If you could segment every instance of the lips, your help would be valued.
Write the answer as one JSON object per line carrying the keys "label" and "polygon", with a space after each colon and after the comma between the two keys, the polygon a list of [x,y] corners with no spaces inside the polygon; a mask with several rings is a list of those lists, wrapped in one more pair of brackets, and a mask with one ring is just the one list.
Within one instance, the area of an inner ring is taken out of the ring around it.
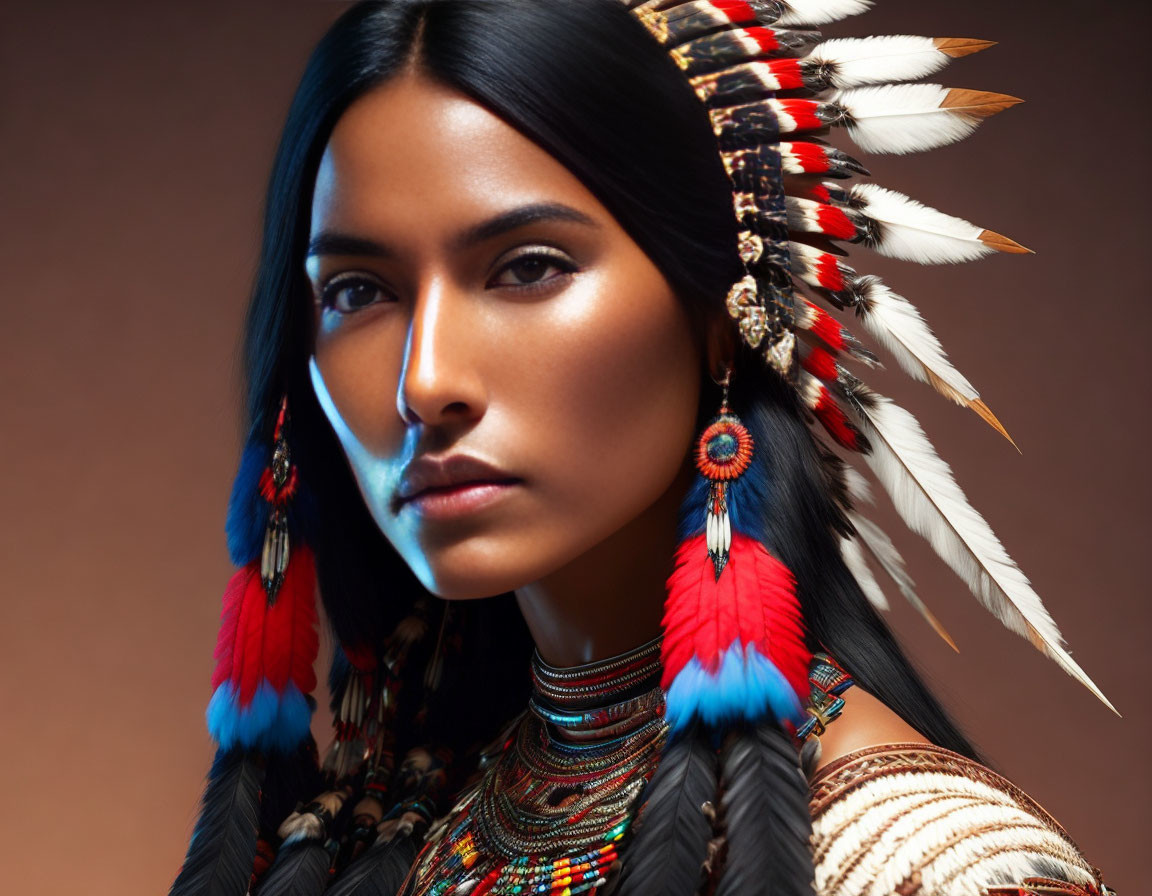
{"label": "lips", "polygon": [[496,483],[505,484],[522,481],[520,479],[481,459],[467,455],[459,454],[443,458],[421,457],[414,459],[405,467],[396,495],[398,505],[431,491],[457,488],[464,484]]}

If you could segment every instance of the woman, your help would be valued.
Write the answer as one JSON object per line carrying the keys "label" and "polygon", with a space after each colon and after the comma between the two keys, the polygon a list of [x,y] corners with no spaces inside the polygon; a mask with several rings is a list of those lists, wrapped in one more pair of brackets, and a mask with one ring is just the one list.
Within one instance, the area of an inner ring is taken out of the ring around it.
{"label": "woman", "polygon": [[[858,0],[664,3],[393,0],[357,5],[338,21],[313,54],[289,116],[270,185],[263,258],[247,327],[250,433],[229,509],[229,545],[239,570],[226,591],[208,725],[220,744],[195,835],[173,893],[642,893],[1104,893],[1106,888],[1055,820],[983,764],[910,666],[869,601],[880,590],[863,558],[869,551],[941,632],[911,591],[894,548],[856,509],[868,487],[829,445],[866,457],[901,512],[999,616],[1091,688],[1025,579],[951,480],[912,419],[850,373],[877,359],[823,308],[849,306],[903,368],[1001,428],[905,300],[838,260],[832,240],[861,241],[882,253],[932,263],[1024,247],[881,189],[824,180],[865,173],[859,162],[811,137],[821,126],[844,125],[864,150],[904,152],[956,141],[1013,98],[926,86],[871,87],[917,77],[986,44],[909,38],[822,43],[812,28],[864,8]],[[330,678],[337,732],[322,763],[308,734],[316,648],[315,583],[338,644]]]}

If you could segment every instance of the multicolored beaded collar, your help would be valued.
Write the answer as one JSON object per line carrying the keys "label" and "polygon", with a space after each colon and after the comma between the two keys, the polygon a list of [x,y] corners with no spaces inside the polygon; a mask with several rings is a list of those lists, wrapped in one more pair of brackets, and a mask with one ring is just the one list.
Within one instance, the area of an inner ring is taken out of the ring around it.
{"label": "multicolored beaded collar", "polygon": [[660,638],[625,654],[572,669],[555,669],[535,655],[532,664],[533,693],[529,705],[495,757],[487,763],[481,781],[465,792],[446,819],[434,826],[402,892],[422,896],[521,896],[528,893],[573,896],[600,888],[618,859],[618,846],[633,818],[638,795],[655,770],[667,734],[660,678]]}
{"label": "multicolored beaded collar", "polygon": [[[638,794],[655,770],[668,730],[663,718],[664,694],[660,687],[660,638],[631,651],[603,661],[569,669],[554,669],[535,654],[532,664],[533,693],[527,709],[493,753],[482,763],[483,777],[462,795],[453,810],[430,830],[427,842],[401,892],[407,896],[526,896],[530,894],[569,896],[591,892],[605,885],[619,858],[618,847],[634,818]],[[818,757],[819,736],[844,708],[842,693],[854,684],[849,674],[827,654],[815,654],[810,671],[809,719],[795,732],[803,754]]]}

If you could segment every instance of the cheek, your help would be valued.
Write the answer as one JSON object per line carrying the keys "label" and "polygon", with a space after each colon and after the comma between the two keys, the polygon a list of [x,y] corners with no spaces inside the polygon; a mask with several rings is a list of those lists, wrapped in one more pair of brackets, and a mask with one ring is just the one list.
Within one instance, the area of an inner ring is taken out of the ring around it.
{"label": "cheek", "polygon": [[660,498],[679,470],[692,443],[699,394],[700,356],[687,316],[662,277],[652,270],[645,276],[606,276],[575,291],[564,307],[567,318],[558,329],[564,336],[551,340],[530,381],[535,394],[532,433],[541,440],[538,457],[550,460],[550,474],[542,496],[564,509],[564,525],[589,537],[605,537]]}
{"label": "cheek", "polygon": [[324,384],[343,420],[362,445],[376,457],[387,458],[397,457],[403,451],[405,428],[397,410],[396,397],[403,356],[405,333],[400,323],[381,317],[374,320],[366,319],[332,336],[317,338],[314,351],[315,360]]}
{"label": "cheek", "polygon": [[318,343],[309,369],[315,394],[342,447],[365,503],[382,532],[403,555],[411,555],[410,564],[417,571],[419,553],[410,532],[402,531],[391,509],[391,499],[399,483],[405,458],[405,428],[396,410],[395,397],[400,365],[399,355],[392,364],[387,334],[367,328],[363,334],[343,336],[333,345]]}

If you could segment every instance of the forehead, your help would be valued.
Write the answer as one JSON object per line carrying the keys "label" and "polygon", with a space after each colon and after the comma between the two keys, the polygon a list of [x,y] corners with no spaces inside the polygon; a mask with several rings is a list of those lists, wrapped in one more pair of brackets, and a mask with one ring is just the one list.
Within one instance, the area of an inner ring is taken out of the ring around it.
{"label": "forehead", "polygon": [[312,229],[329,228],[370,232],[381,230],[409,235],[458,229],[467,220],[480,219],[516,205],[546,200],[565,202],[594,215],[607,217],[607,212],[581,182],[554,157],[490,111],[463,94],[420,76],[404,76],[366,93],[350,106],[333,129],[319,168],[312,204]]}

